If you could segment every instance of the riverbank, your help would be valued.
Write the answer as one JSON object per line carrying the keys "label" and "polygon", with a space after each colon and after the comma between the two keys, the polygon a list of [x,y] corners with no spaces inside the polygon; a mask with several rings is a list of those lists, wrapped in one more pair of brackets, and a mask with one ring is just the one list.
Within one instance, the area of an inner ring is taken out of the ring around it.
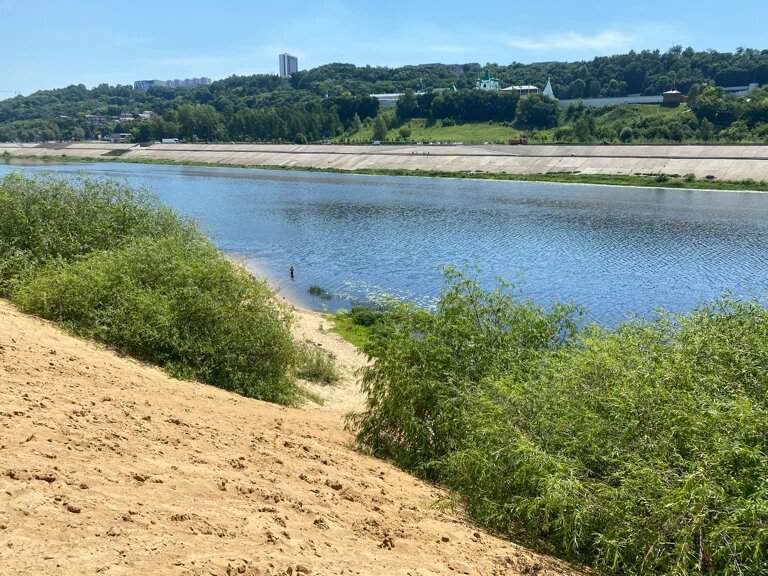
{"label": "riverbank", "polygon": [[151,144],[72,143],[28,145],[0,144],[0,158],[51,161],[97,161],[293,170],[309,170],[346,173],[492,179],[703,189],[768,190],[768,146],[502,146],[496,145],[478,146],[414,145],[392,146],[290,145],[216,144]]}
{"label": "riverbank", "polygon": [[267,575],[300,574],[576,574],[564,564],[477,530],[460,516],[432,505],[447,494],[389,465],[349,449],[352,437],[344,431],[340,414],[331,410],[289,409],[239,396],[214,387],[173,379],[156,368],[116,354],[96,344],[69,336],[48,322],[21,313],[4,301],[0,301],[0,423],[2,430],[0,485],[5,504],[0,508],[0,565],[10,573],[63,574],[102,573],[225,574]]}

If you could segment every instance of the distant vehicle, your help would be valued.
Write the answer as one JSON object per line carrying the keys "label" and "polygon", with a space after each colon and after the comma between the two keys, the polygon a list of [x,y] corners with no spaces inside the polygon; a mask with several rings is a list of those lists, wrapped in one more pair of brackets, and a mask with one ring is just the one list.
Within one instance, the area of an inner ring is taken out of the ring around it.
{"label": "distant vehicle", "polygon": [[521,145],[528,144],[528,139],[525,137],[520,137],[522,138],[510,139],[507,144],[514,145]]}
{"label": "distant vehicle", "polygon": [[378,140],[374,140],[372,143],[372,145],[379,145],[382,143]]}
{"label": "distant vehicle", "polygon": [[164,138],[160,141],[164,144],[177,144],[179,143],[179,139],[177,138]]}
{"label": "distant vehicle", "polygon": [[322,141],[322,144],[325,145],[331,145],[332,143],[332,141],[330,140],[329,140]]}

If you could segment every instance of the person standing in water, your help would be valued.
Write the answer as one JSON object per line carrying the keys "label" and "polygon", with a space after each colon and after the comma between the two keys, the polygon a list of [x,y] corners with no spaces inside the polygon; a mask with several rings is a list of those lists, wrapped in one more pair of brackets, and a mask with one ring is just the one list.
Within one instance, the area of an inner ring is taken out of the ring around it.
{"label": "person standing in water", "polygon": [[295,273],[294,268],[295,267],[291,266],[289,271],[290,275],[290,279],[293,281],[295,278]]}

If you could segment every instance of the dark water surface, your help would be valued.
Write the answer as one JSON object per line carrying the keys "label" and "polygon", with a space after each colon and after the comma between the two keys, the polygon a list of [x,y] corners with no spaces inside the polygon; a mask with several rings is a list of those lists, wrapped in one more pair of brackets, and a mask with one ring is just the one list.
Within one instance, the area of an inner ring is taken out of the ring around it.
{"label": "dark water surface", "polygon": [[[768,194],[550,184],[369,176],[216,168],[101,163],[70,165],[20,166],[0,165],[0,176],[12,170],[49,171],[71,175],[81,170],[93,176],[116,178],[150,188],[180,213],[197,218],[222,250],[241,256],[256,270],[261,270],[288,298],[318,309],[343,305],[337,298],[327,303],[306,294],[310,285],[363,298],[367,292],[383,291],[412,297],[426,304],[431,301],[443,287],[439,265],[468,263],[482,267],[481,280],[490,288],[498,276],[514,281],[522,274],[524,294],[545,306],[554,300],[574,301],[588,308],[588,318],[611,324],[635,314],[646,315],[658,307],[682,312],[727,290],[738,294],[753,293],[761,298],[768,283]],[[296,281],[289,281],[289,266],[295,266]]]}

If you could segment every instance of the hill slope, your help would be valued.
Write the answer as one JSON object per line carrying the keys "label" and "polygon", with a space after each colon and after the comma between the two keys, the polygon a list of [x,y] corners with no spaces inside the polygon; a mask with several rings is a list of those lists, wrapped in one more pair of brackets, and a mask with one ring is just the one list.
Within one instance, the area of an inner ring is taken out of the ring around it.
{"label": "hill slope", "polygon": [[389,465],[353,452],[337,412],[318,410],[293,410],[243,398],[209,386],[173,380],[158,370],[67,335],[47,323],[21,314],[0,300],[0,573],[81,574],[85,573],[248,574],[568,574],[574,571],[558,562],[479,532],[456,517],[431,505],[444,494]]}

